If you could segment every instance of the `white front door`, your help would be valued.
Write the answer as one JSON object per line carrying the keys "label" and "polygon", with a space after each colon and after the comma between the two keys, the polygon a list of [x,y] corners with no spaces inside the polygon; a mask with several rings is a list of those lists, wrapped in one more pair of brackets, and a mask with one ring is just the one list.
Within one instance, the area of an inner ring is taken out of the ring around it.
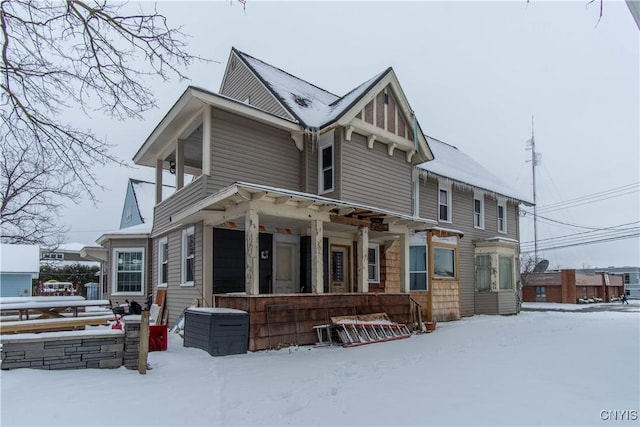
{"label": "white front door", "polygon": [[273,290],[274,293],[294,293],[298,291],[298,281],[299,283],[298,272],[299,246],[299,237],[287,235],[275,235],[275,241],[274,274],[275,278]]}

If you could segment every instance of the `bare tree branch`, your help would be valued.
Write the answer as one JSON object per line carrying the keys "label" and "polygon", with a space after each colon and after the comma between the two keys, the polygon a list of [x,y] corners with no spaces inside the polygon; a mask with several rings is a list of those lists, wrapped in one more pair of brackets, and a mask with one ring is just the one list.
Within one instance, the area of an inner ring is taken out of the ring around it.
{"label": "bare tree branch", "polygon": [[73,108],[81,108],[85,115],[96,114],[118,119],[141,118],[142,113],[156,106],[154,94],[148,84],[154,76],[166,81],[172,78],[186,79],[184,72],[194,61],[203,59],[186,52],[186,37],[179,28],[170,27],[166,18],[155,9],[129,14],[133,6],[121,3],[108,3],[104,0],[68,0],[64,2],[47,2],[31,0],[0,0],[0,46],[2,58],[0,84],[0,139],[3,145],[2,186],[2,239],[42,240],[49,233],[35,223],[40,219],[50,231],[61,199],[75,200],[80,191],[96,202],[96,189],[102,188],[95,175],[96,165],[125,164],[113,154],[111,145],[92,131],[81,127],[77,116],[68,121]]}

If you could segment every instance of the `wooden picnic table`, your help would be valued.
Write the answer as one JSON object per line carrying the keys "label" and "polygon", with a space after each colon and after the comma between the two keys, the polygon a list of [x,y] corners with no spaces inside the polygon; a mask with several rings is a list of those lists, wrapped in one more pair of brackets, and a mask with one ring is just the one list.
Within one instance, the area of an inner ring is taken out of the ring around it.
{"label": "wooden picnic table", "polygon": [[54,300],[50,301],[39,301],[21,302],[4,304],[0,304],[0,314],[18,313],[20,321],[25,320],[29,320],[30,313],[35,313],[41,318],[60,318],[65,317],[62,313],[70,311],[73,313],[73,317],[78,317],[78,313],[79,309],[84,309],[88,307],[111,306],[110,300]]}

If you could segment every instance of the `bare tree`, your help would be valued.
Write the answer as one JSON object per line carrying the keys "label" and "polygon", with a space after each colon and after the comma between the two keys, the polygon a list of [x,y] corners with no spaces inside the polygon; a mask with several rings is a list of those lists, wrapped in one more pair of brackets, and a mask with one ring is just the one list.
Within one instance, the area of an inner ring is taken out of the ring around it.
{"label": "bare tree", "polygon": [[57,225],[57,217],[63,199],[77,200],[79,194],[70,175],[66,174],[68,168],[64,164],[50,160],[47,150],[35,142],[23,144],[5,145],[0,153],[0,174],[3,184],[0,196],[0,227],[2,240],[11,243],[29,243],[52,244],[55,239],[66,231]]}
{"label": "bare tree", "polygon": [[[81,108],[85,115],[93,113],[119,119],[140,118],[141,113],[157,105],[151,87],[146,86],[151,77],[184,79],[183,69],[200,58],[186,53],[185,35],[177,28],[169,27],[166,18],[154,9],[133,14],[122,13],[133,9],[130,4],[68,0],[64,2],[47,2],[32,0],[1,0],[0,5],[0,43],[2,59],[2,75],[0,83],[0,138],[4,157],[2,181],[2,240],[37,241],[45,236],[34,237],[48,229],[55,219],[48,213],[60,207],[60,199],[74,200],[80,190],[95,202],[95,189],[101,187],[95,176],[95,166],[112,163],[125,164],[112,154],[110,145],[92,131],[81,126],[79,118],[72,116],[72,108]],[[27,165],[36,168],[26,175]],[[19,185],[24,179],[29,185]],[[12,228],[5,233],[4,226]],[[24,167],[15,163],[23,161]]]}

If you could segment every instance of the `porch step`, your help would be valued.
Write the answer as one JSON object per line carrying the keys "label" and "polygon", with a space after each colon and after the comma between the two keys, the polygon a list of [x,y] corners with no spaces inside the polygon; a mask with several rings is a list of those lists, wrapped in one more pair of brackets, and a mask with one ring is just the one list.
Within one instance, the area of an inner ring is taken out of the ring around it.
{"label": "porch step", "polygon": [[403,324],[375,322],[341,322],[333,325],[333,326],[343,344],[348,347],[386,341],[408,338],[411,334],[407,326]]}

